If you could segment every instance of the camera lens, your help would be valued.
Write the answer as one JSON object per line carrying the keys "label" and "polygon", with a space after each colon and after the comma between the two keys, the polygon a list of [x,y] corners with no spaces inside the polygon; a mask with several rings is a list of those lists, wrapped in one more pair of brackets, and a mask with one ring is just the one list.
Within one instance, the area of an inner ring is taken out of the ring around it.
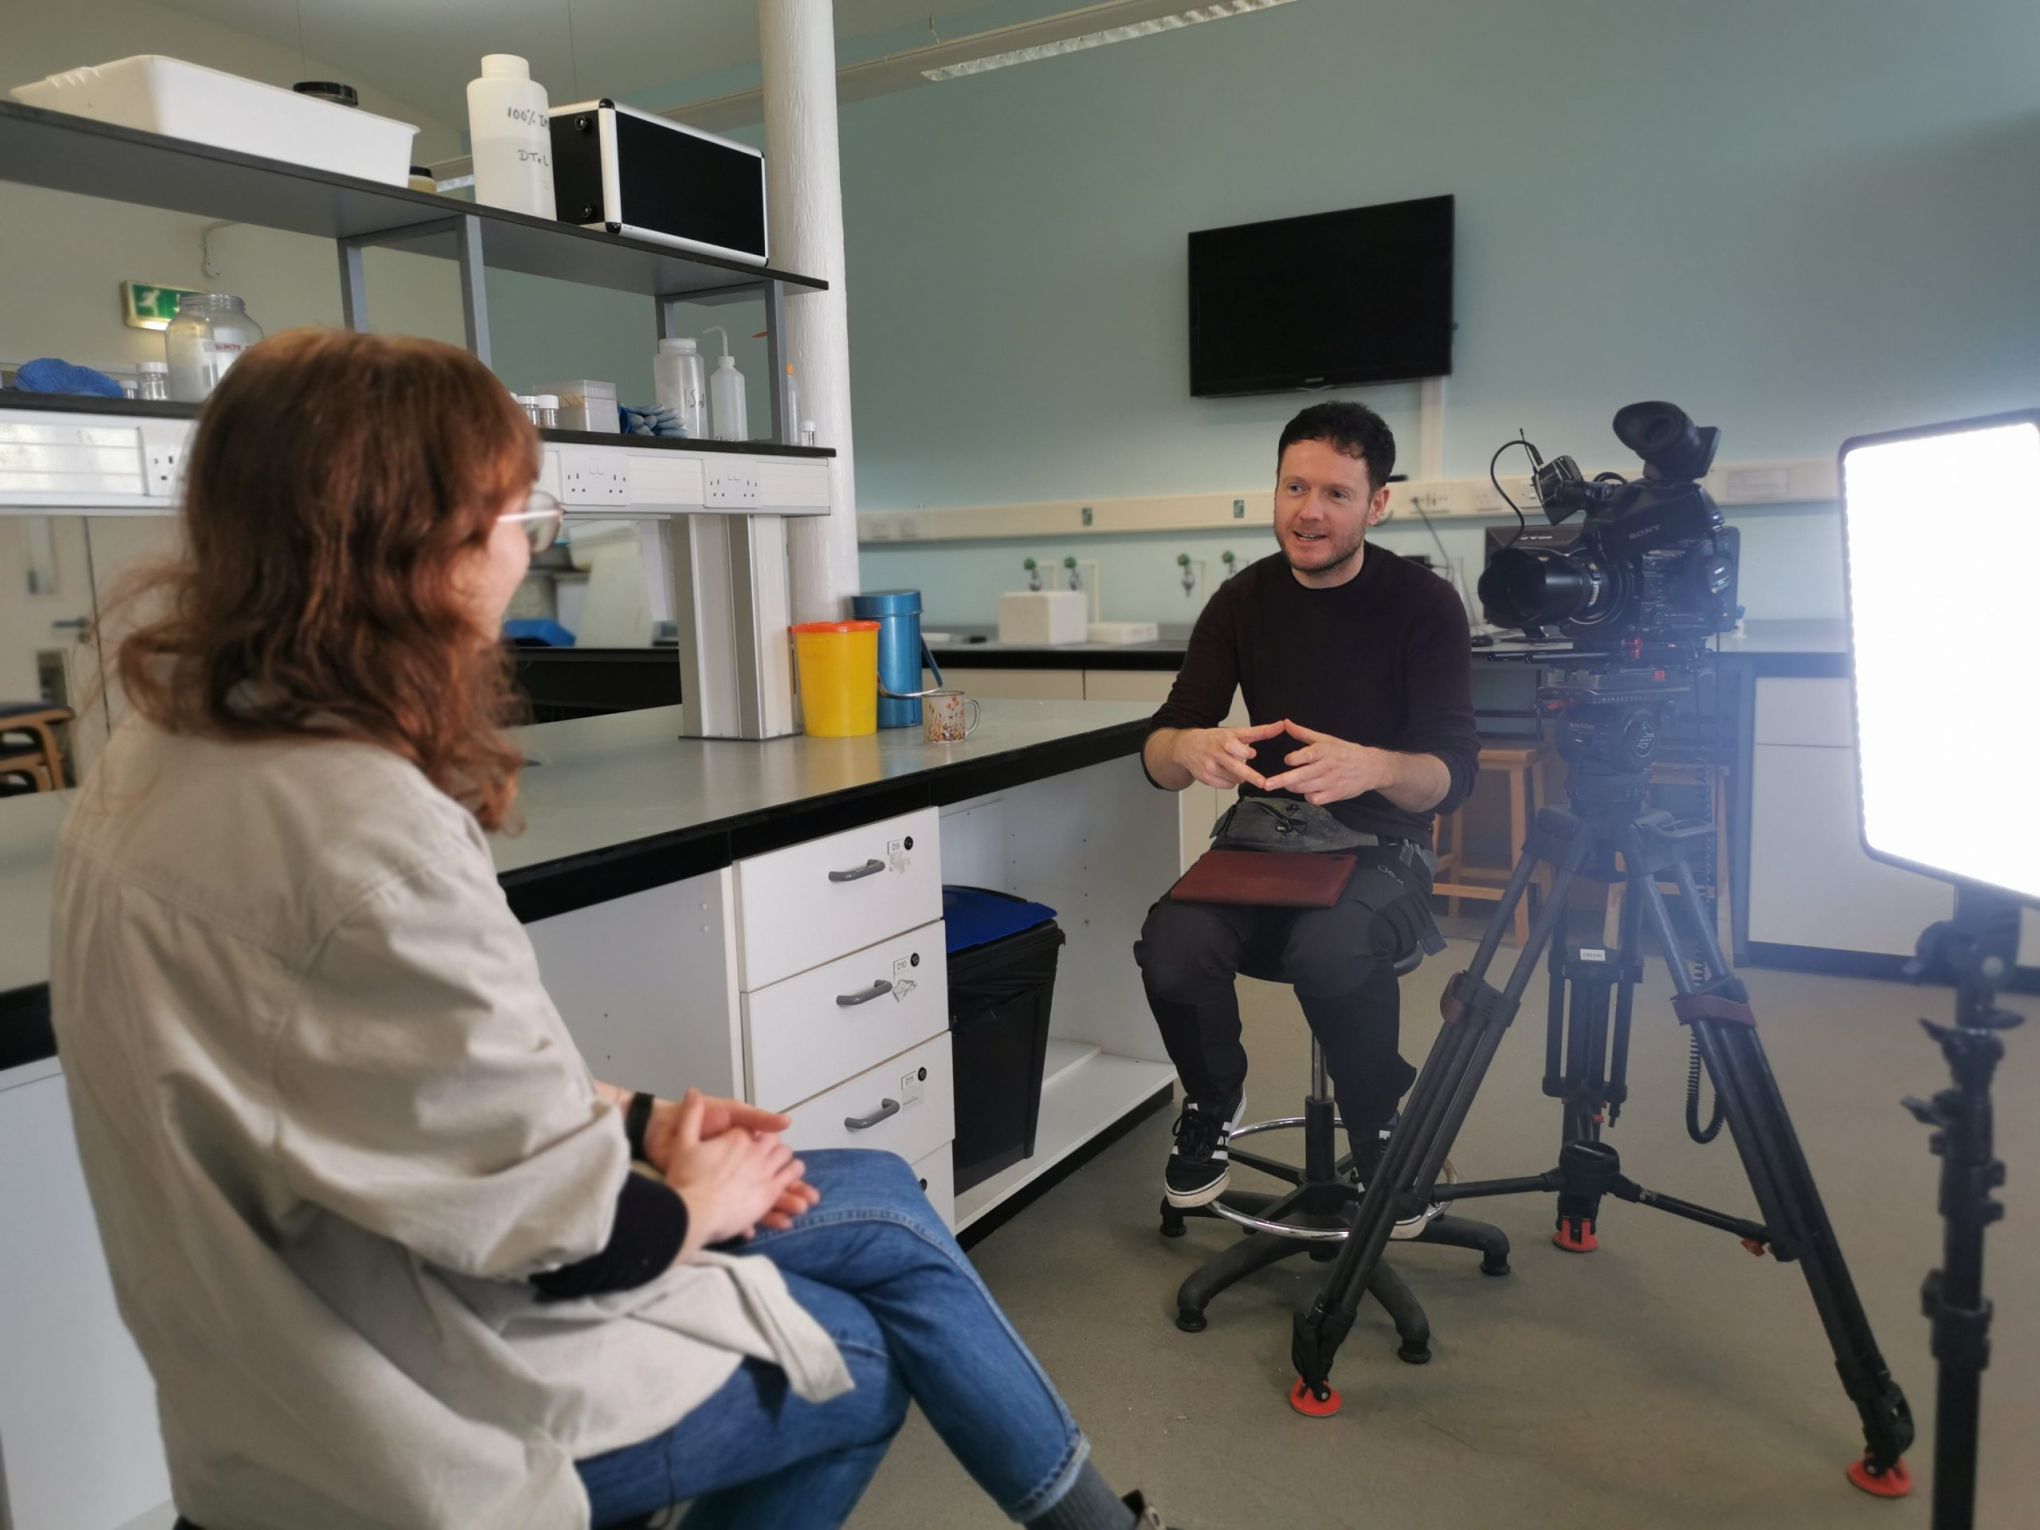
{"label": "camera lens", "polygon": [[1496,626],[1519,628],[1570,622],[1587,625],[1604,618],[1616,602],[1616,582],[1607,571],[1589,559],[1544,548],[1506,548],[1496,552],[1478,582],[1478,593],[1488,620]]}

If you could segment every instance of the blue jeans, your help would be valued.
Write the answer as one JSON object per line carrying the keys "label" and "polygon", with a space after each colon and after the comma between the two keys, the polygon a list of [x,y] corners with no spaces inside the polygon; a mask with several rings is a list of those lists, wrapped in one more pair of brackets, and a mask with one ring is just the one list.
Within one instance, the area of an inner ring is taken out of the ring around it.
{"label": "blue jeans", "polygon": [[856,1383],[855,1391],[818,1406],[793,1397],[777,1367],[748,1360],[724,1387],[661,1436],[578,1463],[598,1528],[647,1515],[689,1501],[688,1530],[819,1530],[844,1523],[906,1416],[909,1401],[917,1402],[961,1464],[1011,1518],[1023,1522],[1045,1513],[1070,1489],[1089,1451],[1065,1405],[927,1201],[911,1171],[895,1154],[866,1151],[826,1151],[803,1155],[821,1203],[786,1232],[766,1232],[731,1251],[772,1260],[797,1300],[834,1338]]}

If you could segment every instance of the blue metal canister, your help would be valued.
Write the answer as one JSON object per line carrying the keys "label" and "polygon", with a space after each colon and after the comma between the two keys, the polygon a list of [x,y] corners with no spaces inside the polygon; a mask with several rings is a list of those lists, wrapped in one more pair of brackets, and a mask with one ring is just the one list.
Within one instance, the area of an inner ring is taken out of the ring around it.
{"label": "blue metal canister", "polygon": [[878,728],[918,727],[923,719],[919,695],[924,689],[922,673],[924,662],[934,673],[937,686],[942,683],[940,671],[922,640],[920,621],[922,606],[919,590],[869,592],[852,597],[852,617],[862,620],[877,620],[881,625],[878,640],[878,668],[881,693],[878,705]]}

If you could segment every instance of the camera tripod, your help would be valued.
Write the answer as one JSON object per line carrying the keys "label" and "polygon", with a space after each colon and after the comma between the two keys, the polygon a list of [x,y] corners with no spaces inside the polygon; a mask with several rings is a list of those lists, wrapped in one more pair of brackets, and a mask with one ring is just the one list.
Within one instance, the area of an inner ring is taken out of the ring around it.
{"label": "camera tripod", "polygon": [[[1745,988],[1730,969],[1702,908],[1691,859],[1713,836],[1707,822],[1680,824],[1645,803],[1662,710],[1681,682],[1647,669],[1605,685],[1540,691],[1545,709],[1562,717],[1560,748],[1571,767],[1567,790],[1572,812],[1546,808],[1538,817],[1470,966],[1450,982],[1441,1004],[1445,1023],[1406,1103],[1381,1167],[1360,1201],[1349,1238],[1313,1307],[1295,1316],[1292,1357],[1300,1379],[1291,1397],[1298,1410],[1320,1415],[1338,1406],[1328,1376],[1398,1220],[1429,1204],[1488,1196],[1557,1192],[1557,1246],[1581,1254],[1595,1248],[1595,1225],[1606,1196],[1659,1210],[1738,1236],[1752,1252],[1801,1263],[1847,1395],[1859,1411],[1867,1449],[1848,1469],[1852,1483],[1879,1497],[1903,1496],[1911,1484],[1901,1457],[1914,1436],[1910,1409],[1881,1355],[1757,1035]],[[1599,1139],[1604,1117],[1621,1106],[1635,986],[1642,979],[1641,925],[1647,915],[1677,990],[1673,1006],[1717,1092],[1717,1125],[1701,1129],[1689,1090],[1688,1131],[1705,1141],[1725,1118],[1763,1218],[1757,1223],[1644,1188],[1623,1174],[1617,1151]],[[1441,1170],[1540,959],[1551,952],[1546,1091],[1565,1103],[1558,1167],[1537,1175],[1479,1182],[1439,1183]],[[1568,891],[1581,874],[1600,882],[1626,881],[1616,951],[1553,946],[1566,920]],[[1487,980],[1500,943],[1540,866],[1551,868],[1551,887],[1503,988]],[[1658,883],[1669,875],[1696,936],[1694,974]]]}
{"label": "camera tripod", "polygon": [[2007,896],[1973,884],[1957,883],[1956,917],[1926,930],[1907,975],[1919,978],[1953,976],[1957,990],[1955,1027],[1920,1022],[1941,1048],[1955,1084],[1926,1101],[1908,1097],[1903,1103],[1917,1120],[1936,1128],[1930,1149],[1943,1159],[1939,1206],[1945,1221],[1943,1266],[1930,1272],[1922,1288],[1922,1309],[1931,1322],[1938,1371],[1932,1524],[1935,1530],[1966,1530],[1973,1523],[1981,1374],[1988,1362],[1991,1304],[1982,1297],[1983,1231],[2004,1214],[1990,1192],[2005,1183],[2005,1165],[1994,1158],[1991,1083],[2004,1049],[2000,1033],[2023,1023],[2023,1016],[1996,1007],[1997,990],[2011,975],[2019,939],[2019,907]]}

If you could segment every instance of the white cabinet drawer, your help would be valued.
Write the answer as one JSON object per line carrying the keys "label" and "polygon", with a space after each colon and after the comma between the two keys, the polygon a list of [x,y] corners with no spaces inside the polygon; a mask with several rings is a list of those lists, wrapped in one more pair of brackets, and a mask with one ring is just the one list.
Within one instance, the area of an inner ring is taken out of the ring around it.
{"label": "white cabinet drawer", "polygon": [[744,996],[752,1100],[767,1109],[783,1110],[948,1029],[944,924],[939,921]]}
{"label": "white cabinet drawer", "polygon": [[931,808],[743,860],[736,867],[744,989],[753,991],[942,917],[938,813]]}
{"label": "white cabinet drawer", "polygon": [[1818,747],[1758,744],[1752,750],[1751,868],[1747,893],[1749,939],[1756,942],[1909,956],[1927,924],[1950,917],[1952,889],[1928,877],[1871,860],[1861,847],[1857,826],[1854,771],[1856,751]]}
{"label": "white cabinet drawer", "polygon": [[800,1152],[854,1147],[892,1151],[914,1164],[955,1138],[950,1036],[946,1033],[887,1061],[790,1112],[793,1123],[785,1138]]}
{"label": "white cabinet drawer", "polygon": [[1855,748],[1852,697],[1847,679],[1763,677],[1756,681],[1753,743]]}
{"label": "white cabinet drawer", "polygon": [[946,1226],[955,1231],[953,1161],[953,1143],[943,1143],[937,1150],[914,1162],[911,1166],[931,1204]]}

